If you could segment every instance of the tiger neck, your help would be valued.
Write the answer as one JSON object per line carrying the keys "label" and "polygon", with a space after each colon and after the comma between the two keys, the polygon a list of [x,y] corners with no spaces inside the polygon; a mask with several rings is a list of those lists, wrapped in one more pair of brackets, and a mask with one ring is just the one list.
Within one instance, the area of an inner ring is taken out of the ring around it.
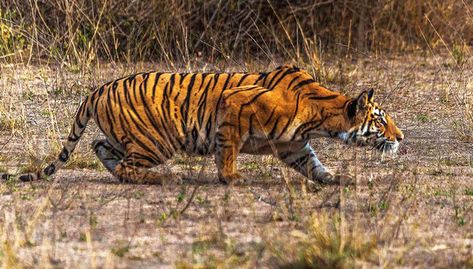
{"label": "tiger neck", "polygon": [[302,100],[302,107],[308,108],[304,114],[302,122],[309,123],[313,125],[311,130],[308,132],[310,137],[325,137],[338,138],[342,140],[346,140],[352,127],[351,121],[348,117],[347,110],[347,106],[351,99],[336,92],[331,91],[321,87],[322,91],[319,92],[312,89],[309,93],[304,93],[300,96],[304,96],[305,100]]}

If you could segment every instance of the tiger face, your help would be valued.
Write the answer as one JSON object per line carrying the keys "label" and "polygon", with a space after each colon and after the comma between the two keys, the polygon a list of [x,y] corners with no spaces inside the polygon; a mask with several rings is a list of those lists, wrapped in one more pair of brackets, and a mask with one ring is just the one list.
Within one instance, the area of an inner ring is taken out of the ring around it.
{"label": "tiger face", "polygon": [[362,93],[348,105],[347,113],[353,125],[348,132],[344,134],[342,138],[348,143],[360,146],[372,146],[384,153],[393,154],[397,152],[401,140],[403,140],[404,136],[401,130],[397,127],[392,119],[378,104],[374,102],[373,98],[374,90],[369,90]]}

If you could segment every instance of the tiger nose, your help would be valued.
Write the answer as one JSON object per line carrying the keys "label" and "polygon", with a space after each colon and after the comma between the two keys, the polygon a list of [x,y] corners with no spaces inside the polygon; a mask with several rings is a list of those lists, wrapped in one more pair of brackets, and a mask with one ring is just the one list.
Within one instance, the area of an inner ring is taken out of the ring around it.
{"label": "tiger nose", "polygon": [[400,133],[396,134],[396,138],[398,142],[401,142],[404,138],[404,136],[402,132],[398,132]]}

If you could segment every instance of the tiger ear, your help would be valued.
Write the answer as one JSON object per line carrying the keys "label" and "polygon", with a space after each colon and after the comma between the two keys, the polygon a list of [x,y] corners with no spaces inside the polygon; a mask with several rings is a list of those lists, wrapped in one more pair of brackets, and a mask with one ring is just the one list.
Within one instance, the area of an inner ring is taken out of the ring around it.
{"label": "tiger ear", "polygon": [[372,89],[368,91],[363,91],[358,97],[351,100],[347,107],[347,113],[349,118],[351,118],[355,117],[357,113],[361,110],[365,109],[367,107],[369,100],[373,98],[373,94],[374,92]]}
{"label": "tiger ear", "polygon": [[366,91],[366,90],[361,93],[360,94],[357,98],[356,100],[358,109],[362,109],[366,108],[369,102],[372,99],[374,91],[372,89],[368,91]]}
{"label": "tiger ear", "polygon": [[368,98],[369,102],[374,102],[374,89],[372,88],[371,87],[368,91]]}

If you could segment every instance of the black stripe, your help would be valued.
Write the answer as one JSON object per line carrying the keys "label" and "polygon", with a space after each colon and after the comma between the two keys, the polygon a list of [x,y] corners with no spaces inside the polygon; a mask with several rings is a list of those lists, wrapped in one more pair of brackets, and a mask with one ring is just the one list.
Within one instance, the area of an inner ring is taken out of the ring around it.
{"label": "black stripe", "polygon": [[156,73],[155,76],[155,78],[152,89],[152,99],[154,102],[155,98],[155,97],[157,85],[162,74],[163,73]]}
{"label": "black stripe", "polygon": [[226,96],[224,97],[227,99],[234,95],[239,93],[253,90],[257,88],[263,89],[267,89],[262,87],[255,85],[257,86],[248,86],[248,88],[241,89],[233,91]]}
{"label": "black stripe", "polygon": [[290,90],[295,91],[300,88],[308,84],[314,83],[316,82],[312,79],[306,79],[308,80],[304,80],[295,85],[295,86]]}
{"label": "black stripe", "polygon": [[291,89],[292,85],[295,81],[301,77],[301,75],[297,76],[295,76],[291,81],[288,86],[288,89]]}
{"label": "black stripe", "polygon": [[[273,72],[270,74],[274,74],[268,83],[268,84],[267,88],[271,88],[269,89],[273,88],[271,86],[272,82],[276,79],[276,77],[284,71],[285,70],[280,69],[282,70],[275,71],[277,72]],[[284,74],[281,76],[284,77]]]}
{"label": "black stripe", "polygon": [[61,162],[66,162],[69,158],[69,153],[67,149],[65,148],[64,147],[58,158]]}
{"label": "black stripe", "polygon": [[53,174],[54,173],[56,169],[54,164],[50,164],[50,165],[46,167],[43,171],[45,175],[49,176]]}
{"label": "black stripe", "polygon": [[[204,91],[201,95],[198,102],[197,119],[199,127],[200,126],[202,126],[202,123],[204,118],[207,105],[207,99],[209,88],[210,85],[213,80],[213,78],[211,78],[204,89]],[[205,78],[203,78],[203,83]]]}
{"label": "black stripe", "polygon": [[276,105],[272,110],[271,113],[266,121],[263,125],[264,126],[268,124],[272,118],[276,109]]}
{"label": "black stripe", "polygon": [[[98,115],[97,111],[98,113],[98,103],[100,99],[100,96],[96,96],[98,97],[95,99],[95,104],[93,104],[94,110],[94,115],[97,119],[98,118],[97,115]],[[95,98],[95,93],[94,96]]]}
{"label": "black stripe", "polygon": [[105,85],[102,85],[99,90],[98,93],[99,96],[101,96],[104,90]]}
{"label": "black stripe", "polygon": [[89,111],[92,108],[96,109],[94,108],[95,104],[94,102],[96,101],[95,96],[97,93],[97,92],[92,93],[89,97],[90,97],[90,105],[88,106],[88,112],[90,116],[91,111]]}
{"label": "black stripe", "polygon": [[[127,104],[129,105],[128,110],[134,111],[133,112],[135,117],[132,117],[138,119],[142,125],[147,126],[146,122],[142,119],[141,114],[137,109],[136,109],[134,104],[135,102],[135,104],[139,104],[136,94],[141,88],[144,84],[143,82],[139,85],[137,87],[136,82],[136,80],[134,80],[133,87],[126,91],[125,92],[126,99],[127,99],[129,103]],[[131,97],[130,92],[133,91],[134,101],[131,99]]]}
{"label": "black stripe", "polygon": [[135,85],[135,87],[133,91],[133,96],[136,104],[138,99],[137,94],[137,93],[145,84],[146,86],[146,81],[148,80],[148,76],[149,75],[145,74],[143,75],[142,76],[143,79],[140,84],[136,87],[136,83],[138,83],[136,79],[135,82],[136,80]]}
{"label": "black stripe", "polygon": [[[260,73],[258,78],[255,82],[256,85],[261,79],[265,78],[268,74],[266,73]],[[263,85],[262,83],[261,85]]]}
{"label": "black stripe", "polygon": [[287,122],[283,128],[280,134],[277,138],[278,139],[286,132],[289,126],[293,121],[297,114],[299,107],[300,99],[300,95],[298,94],[296,94],[296,105],[295,110],[293,114],[289,120]]}
{"label": "black stripe", "polygon": [[180,109],[181,113],[181,115],[186,123],[187,125],[188,121],[187,120],[189,116],[189,111],[188,111],[190,103],[190,99],[193,87],[195,82],[196,76],[196,74],[192,74],[190,80],[189,84],[187,87],[186,97],[183,104]]}
{"label": "black stripe", "polygon": [[[220,104],[223,96],[223,94],[227,88],[226,88],[230,79],[230,75],[228,74],[227,73],[227,78],[221,90],[220,91],[219,97],[216,104]],[[216,82],[215,86],[217,84],[217,80],[216,78]],[[212,119],[210,120],[214,120],[216,119]],[[214,85],[214,87],[213,90],[215,87]]]}
{"label": "black stripe", "polygon": [[[172,156],[172,151],[167,148],[162,144],[157,141],[155,137],[150,134],[151,133],[146,130],[142,128],[147,126],[148,125],[140,126],[136,121],[131,115],[129,111],[125,111],[128,113],[128,116],[135,125],[137,129],[137,131],[144,135],[151,143],[151,144],[155,146],[164,157],[169,158]],[[153,153],[155,152],[150,150],[149,153]],[[157,159],[160,160],[160,158]]]}
{"label": "black stripe", "polygon": [[[146,87],[144,87],[140,89],[140,97],[147,119],[147,121],[151,123],[151,124],[154,129],[163,140],[166,140],[167,145],[172,144],[164,133],[162,133],[161,128],[157,123],[154,116],[152,114],[149,106],[146,100],[145,95],[146,97],[145,91]],[[146,86],[146,85],[147,84],[143,85]],[[168,128],[163,128],[166,129]]]}
{"label": "black stripe", "polygon": [[249,120],[249,134],[251,137],[254,133],[253,128],[253,119],[255,115],[255,113],[254,113],[250,115]]}
{"label": "black stripe", "polygon": [[24,174],[26,175],[21,175],[19,176],[19,180],[23,182],[29,182],[34,180],[34,178],[32,174]]}
{"label": "black stripe", "polygon": [[297,135],[299,135],[299,131],[302,138],[304,134],[311,130],[315,129],[319,127],[324,123],[327,118],[323,118],[322,120],[316,121],[310,121],[300,125],[301,126],[297,127],[295,131],[291,140],[294,140]]}
{"label": "black stripe", "polygon": [[[170,113],[169,109],[170,105],[169,98],[166,93],[166,89],[163,92],[161,107],[161,114],[159,111],[158,107],[155,108],[158,115],[158,119],[160,122],[161,126],[163,126],[164,130],[166,133],[168,138],[173,139],[174,143],[173,141],[172,143],[176,149],[177,148],[176,143],[176,141],[179,146],[179,148],[183,148],[183,143],[179,139],[179,135],[175,135],[171,132],[171,128],[173,128],[177,133],[177,127],[172,124],[171,125],[172,121],[170,117]],[[186,132],[186,126],[184,125],[181,127],[183,128],[183,132]],[[166,104],[168,107],[168,109],[166,109]]]}
{"label": "black stripe", "polygon": [[86,97],[82,103],[81,104],[77,112],[75,113],[80,117],[76,117],[76,119],[79,123],[81,127],[82,126],[81,128],[85,127],[84,126],[80,120],[82,117],[84,113],[84,112],[88,106],[87,104],[89,97]]}
{"label": "black stripe", "polygon": [[237,84],[236,87],[239,87],[243,82],[246,78],[247,77],[250,75],[247,73],[245,73],[240,79]]}
{"label": "black stripe", "polygon": [[314,96],[308,97],[309,100],[328,100],[335,99],[341,95],[329,95],[327,96],[316,96],[318,97]]}
{"label": "black stripe", "polygon": [[288,75],[293,73],[296,72],[294,69],[289,69],[285,71],[283,75],[281,75],[281,77],[273,84],[275,85],[270,85],[269,88],[272,89],[274,88]]}
{"label": "black stripe", "polygon": [[[136,137],[136,133],[131,134],[127,132],[127,138],[129,139],[139,146],[143,149],[144,149],[147,154],[151,154],[157,162],[158,164],[158,161],[161,161],[161,157],[157,155],[156,155],[155,151],[151,149],[144,143]],[[120,114],[120,115],[119,119],[123,127],[124,126],[131,126],[130,122],[125,118],[123,114]],[[132,117],[130,117],[131,121],[133,121],[133,122],[137,128],[137,132],[139,132],[149,139],[151,139],[147,136],[147,134],[142,132],[142,130],[136,123]],[[151,142],[152,143],[153,143],[152,139]],[[128,113],[130,116],[129,112]]]}
{"label": "black stripe", "polygon": [[85,112],[86,114],[86,109],[88,105],[87,104],[89,97],[87,97],[84,99],[83,106],[82,104],[80,108],[79,111],[80,109],[80,113],[82,116]]}
{"label": "black stripe", "polygon": [[[114,91],[113,97],[108,96],[107,101],[107,105],[105,108],[105,114],[107,118],[108,125],[110,126],[109,130],[112,137],[116,141],[118,141],[118,138],[115,132],[116,125],[116,121],[114,115],[116,115],[120,113],[120,112],[123,108],[120,97],[118,91]],[[112,97],[115,102],[117,99],[119,104],[118,108],[118,111],[114,111],[113,108],[112,102]],[[100,118],[97,113],[96,115],[97,121],[97,125],[103,130],[101,131],[105,131],[99,119]],[[126,81],[124,79],[123,84],[123,91],[126,91],[127,89],[126,85]],[[116,80],[114,83],[115,85],[116,83],[118,88],[118,83]],[[108,95],[112,94],[109,90]],[[97,106],[98,108],[98,104],[97,102]]]}
{"label": "black stripe", "polygon": [[271,139],[273,139],[275,135],[277,128],[280,118],[280,117],[279,115],[276,119],[275,123],[274,123],[273,127],[268,136]]}
{"label": "black stripe", "polygon": [[210,138],[211,140],[210,135],[212,128],[213,121],[209,120],[206,125],[205,130],[206,131],[205,136],[205,145],[207,150],[208,150],[211,143]]}
{"label": "black stripe", "polygon": [[[241,116],[243,109],[247,106],[252,104],[257,99],[262,95],[266,93],[272,91],[268,89],[265,89],[267,90],[262,91],[257,94],[249,101],[241,105],[238,115],[238,121],[242,120],[241,119]],[[241,124],[239,127],[239,134],[241,135],[242,133],[241,128]]]}

